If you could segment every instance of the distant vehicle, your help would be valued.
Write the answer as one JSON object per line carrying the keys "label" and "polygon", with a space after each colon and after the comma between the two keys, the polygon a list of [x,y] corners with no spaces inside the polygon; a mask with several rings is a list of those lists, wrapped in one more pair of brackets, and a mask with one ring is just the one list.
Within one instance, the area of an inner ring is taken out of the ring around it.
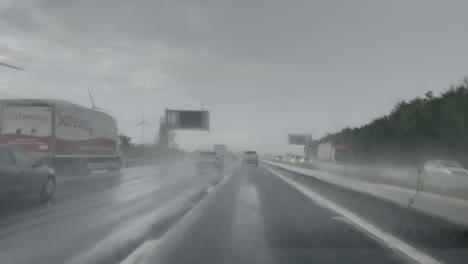
{"label": "distant vehicle", "polygon": [[318,145],[317,152],[317,158],[322,161],[334,162],[338,162],[339,163],[347,161],[348,151],[345,145],[335,144],[329,142],[327,143],[322,143]]}
{"label": "distant vehicle", "polygon": [[237,162],[239,158],[237,155],[229,151],[227,151],[225,158],[225,160],[232,162]]}
{"label": "distant vehicle", "polygon": [[297,163],[303,163],[304,161],[304,157],[297,155],[292,156],[289,160],[290,162],[294,164]]}
{"label": "distant vehicle", "polygon": [[279,161],[283,161],[284,159],[285,158],[281,155],[279,155],[275,157],[275,160]]}
{"label": "distant vehicle", "polygon": [[184,158],[184,162],[188,162],[189,163],[194,161],[196,154],[196,153],[191,152],[193,153],[191,153],[189,152],[185,154]]}
{"label": "distant vehicle", "polygon": [[222,170],[224,166],[223,160],[219,157],[215,151],[198,151],[196,155],[196,159],[195,164],[196,168],[201,170],[204,169],[213,169]]}
{"label": "distant vehicle", "polygon": [[305,164],[305,159],[306,161],[305,157],[301,156],[299,160],[299,163],[303,164],[304,162]]}
{"label": "distant vehicle", "polygon": [[227,149],[226,145],[220,144],[216,144],[218,145],[214,145],[214,150],[217,154],[219,157],[224,159],[227,153]]}
{"label": "distant vehicle", "polygon": [[454,161],[444,160],[430,160],[425,163],[424,167],[424,171],[427,173],[445,175],[466,175],[468,174],[468,170],[464,168],[458,163]]}
{"label": "distant vehicle", "polygon": [[119,170],[122,164],[121,153],[121,144],[118,135],[117,124],[113,117],[103,112],[81,106],[61,100],[47,100],[24,99],[20,100],[0,100],[0,144],[21,148],[57,170],[78,175],[87,174],[90,169],[98,169]]}
{"label": "distant vehicle", "polygon": [[54,195],[56,187],[56,180],[53,170],[43,165],[41,161],[35,161],[28,153],[21,149],[5,146],[0,146],[0,194],[2,198],[15,198],[31,196],[38,199],[41,202],[48,202]]}
{"label": "distant vehicle", "polygon": [[244,151],[242,158],[242,165],[251,164],[257,166],[258,166],[258,154],[254,151]]}

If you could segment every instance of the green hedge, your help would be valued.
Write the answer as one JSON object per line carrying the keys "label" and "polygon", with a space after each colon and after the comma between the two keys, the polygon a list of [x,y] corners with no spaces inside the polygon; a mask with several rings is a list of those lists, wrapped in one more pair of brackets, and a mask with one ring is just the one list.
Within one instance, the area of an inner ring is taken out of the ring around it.
{"label": "green hedge", "polygon": [[428,92],[422,97],[418,97],[408,102],[403,101],[397,104],[388,115],[378,118],[367,124],[356,128],[346,128],[337,133],[330,134],[318,141],[323,142],[331,141],[338,144],[345,144],[350,151],[350,160],[357,162],[385,162],[392,161],[400,164],[415,165],[426,159],[453,159],[466,164],[468,160],[468,83],[465,79],[463,84],[451,88],[439,96],[434,96],[432,92]]}

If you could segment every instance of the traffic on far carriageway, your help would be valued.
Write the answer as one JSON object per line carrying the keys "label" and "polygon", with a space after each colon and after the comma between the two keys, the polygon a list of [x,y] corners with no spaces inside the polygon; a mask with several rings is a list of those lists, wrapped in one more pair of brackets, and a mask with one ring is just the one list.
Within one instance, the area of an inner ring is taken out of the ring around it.
{"label": "traffic on far carriageway", "polygon": [[1,117],[0,126],[0,144],[17,147],[23,149],[58,171],[78,175],[85,175],[92,169],[98,169],[119,170],[122,164],[121,150],[116,121],[110,115],[98,110],[83,107],[79,105],[60,100],[20,99],[22,100],[0,100]]}

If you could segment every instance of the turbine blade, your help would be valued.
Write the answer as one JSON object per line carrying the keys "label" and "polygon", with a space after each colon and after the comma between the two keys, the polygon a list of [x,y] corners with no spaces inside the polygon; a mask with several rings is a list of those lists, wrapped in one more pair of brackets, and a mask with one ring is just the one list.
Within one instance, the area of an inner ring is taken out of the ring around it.
{"label": "turbine blade", "polygon": [[97,108],[95,104],[94,100],[90,91],[89,87],[86,89],[88,89],[88,93],[92,104],[92,108],[94,109]]}
{"label": "turbine blade", "polygon": [[18,70],[25,71],[23,68],[18,67],[5,63],[0,62],[0,65],[3,66]]}

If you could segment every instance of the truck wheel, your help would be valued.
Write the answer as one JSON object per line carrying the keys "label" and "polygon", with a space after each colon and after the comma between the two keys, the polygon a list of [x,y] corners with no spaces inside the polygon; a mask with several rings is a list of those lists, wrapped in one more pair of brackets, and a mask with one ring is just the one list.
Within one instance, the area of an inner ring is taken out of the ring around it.
{"label": "truck wheel", "polygon": [[39,199],[40,203],[45,203],[49,201],[54,195],[56,188],[56,182],[54,177],[53,176],[49,176],[45,181],[42,187],[41,191],[39,195]]}
{"label": "truck wheel", "polygon": [[109,168],[108,171],[111,172],[120,172],[120,171],[122,167],[122,162],[121,158],[117,158],[116,162],[116,166],[114,167]]}
{"label": "truck wheel", "polygon": [[85,176],[89,175],[88,163],[87,160],[83,160],[82,162],[81,160],[80,172],[80,176]]}
{"label": "truck wheel", "polygon": [[87,160],[77,160],[73,162],[73,174],[77,176],[85,176],[89,174],[88,165],[88,164]]}

